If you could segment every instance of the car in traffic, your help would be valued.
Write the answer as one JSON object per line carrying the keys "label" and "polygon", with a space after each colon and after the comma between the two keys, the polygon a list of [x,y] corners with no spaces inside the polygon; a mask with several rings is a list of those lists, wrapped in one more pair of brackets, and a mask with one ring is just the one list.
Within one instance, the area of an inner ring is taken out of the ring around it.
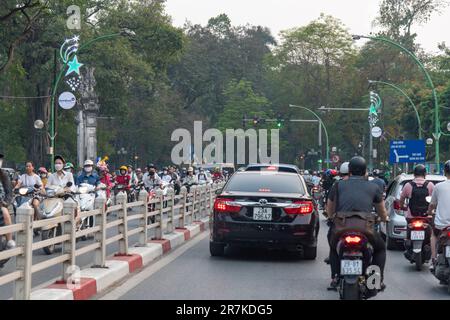
{"label": "car in traffic", "polygon": [[247,171],[275,171],[282,172],[295,173],[299,175],[301,175],[301,171],[300,170],[297,166],[289,164],[249,164],[242,170]]}
{"label": "car in traffic", "polygon": [[[403,247],[403,243],[407,232],[407,225],[405,216],[406,212],[400,206],[400,196],[404,186],[409,182],[411,182],[415,177],[411,174],[401,174],[394,179],[387,187],[385,203],[386,209],[390,219],[388,223],[381,223],[380,228],[381,235],[385,238],[387,247],[387,249],[392,250]],[[435,185],[446,180],[445,176],[435,175],[427,175],[426,180],[431,182]]]}
{"label": "car in traffic", "polygon": [[259,247],[273,249],[284,249],[296,252],[306,259],[315,259],[317,254],[317,240],[319,229],[319,215],[314,202],[307,190],[304,180],[300,175],[275,170],[269,171],[237,171],[217,194],[214,204],[213,212],[210,218],[210,252],[212,256],[224,256],[226,246],[231,245],[249,247]]}

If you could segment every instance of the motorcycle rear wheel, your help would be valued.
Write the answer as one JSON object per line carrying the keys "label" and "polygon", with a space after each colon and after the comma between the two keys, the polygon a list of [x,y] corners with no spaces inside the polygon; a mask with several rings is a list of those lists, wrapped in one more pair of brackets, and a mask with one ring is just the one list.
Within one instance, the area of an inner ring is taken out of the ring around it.
{"label": "motorcycle rear wheel", "polygon": [[417,271],[421,271],[422,269],[423,262],[422,257],[422,252],[418,252],[420,253],[414,253],[415,267]]}
{"label": "motorcycle rear wheel", "polygon": [[[56,227],[53,228],[48,230],[43,230],[41,233],[41,237],[42,241],[57,237],[56,236]],[[45,247],[43,247],[43,251],[48,255],[50,255],[54,253],[55,249],[55,244]]]}
{"label": "motorcycle rear wheel", "polygon": [[361,300],[361,295],[358,282],[354,283],[355,284],[350,284],[343,280],[342,289],[342,300]]}

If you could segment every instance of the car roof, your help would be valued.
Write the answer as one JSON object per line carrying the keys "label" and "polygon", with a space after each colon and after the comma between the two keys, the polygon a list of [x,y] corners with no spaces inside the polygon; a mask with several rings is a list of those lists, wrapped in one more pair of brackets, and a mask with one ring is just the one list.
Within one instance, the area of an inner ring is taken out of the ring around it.
{"label": "car roof", "polygon": [[[410,180],[409,181],[414,179],[414,175],[412,174],[402,174],[398,176],[394,179],[400,183]],[[426,180],[437,181],[445,181],[447,178],[445,176],[439,175],[434,175],[429,174],[431,175],[426,175]]]}
{"label": "car roof", "polygon": [[274,166],[283,168],[287,168],[295,170],[298,174],[300,174],[300,170],[299,169],[296,165],[279,163],[277,164],[266,163],[263,163],[259,164],[250,164],[246,166],[244,170],[248,169],[249,168],[254,168],[263,167]]}

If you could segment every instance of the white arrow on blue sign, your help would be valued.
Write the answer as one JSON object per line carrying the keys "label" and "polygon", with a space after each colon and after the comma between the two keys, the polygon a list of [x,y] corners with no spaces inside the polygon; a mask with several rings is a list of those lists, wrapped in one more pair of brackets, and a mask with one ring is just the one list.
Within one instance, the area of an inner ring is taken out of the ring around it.
{"label": "white arrow on blue sign", "polygon": [[390,156],[389,161],[391,164],[398,163],[423,163],[426,161],[425,154],[425,140],[395,140],[390,142]]}

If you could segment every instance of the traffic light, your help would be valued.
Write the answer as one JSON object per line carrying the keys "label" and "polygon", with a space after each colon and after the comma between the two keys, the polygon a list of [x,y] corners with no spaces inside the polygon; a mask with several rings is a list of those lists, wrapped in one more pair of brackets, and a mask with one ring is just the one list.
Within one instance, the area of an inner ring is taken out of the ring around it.
{"label": "traffic light", "polygon": [[283,124],[283,120],[284,121],[281,116],[282,115],[278,114],[277,119],[277,126],[278,128],[282,128]]}

